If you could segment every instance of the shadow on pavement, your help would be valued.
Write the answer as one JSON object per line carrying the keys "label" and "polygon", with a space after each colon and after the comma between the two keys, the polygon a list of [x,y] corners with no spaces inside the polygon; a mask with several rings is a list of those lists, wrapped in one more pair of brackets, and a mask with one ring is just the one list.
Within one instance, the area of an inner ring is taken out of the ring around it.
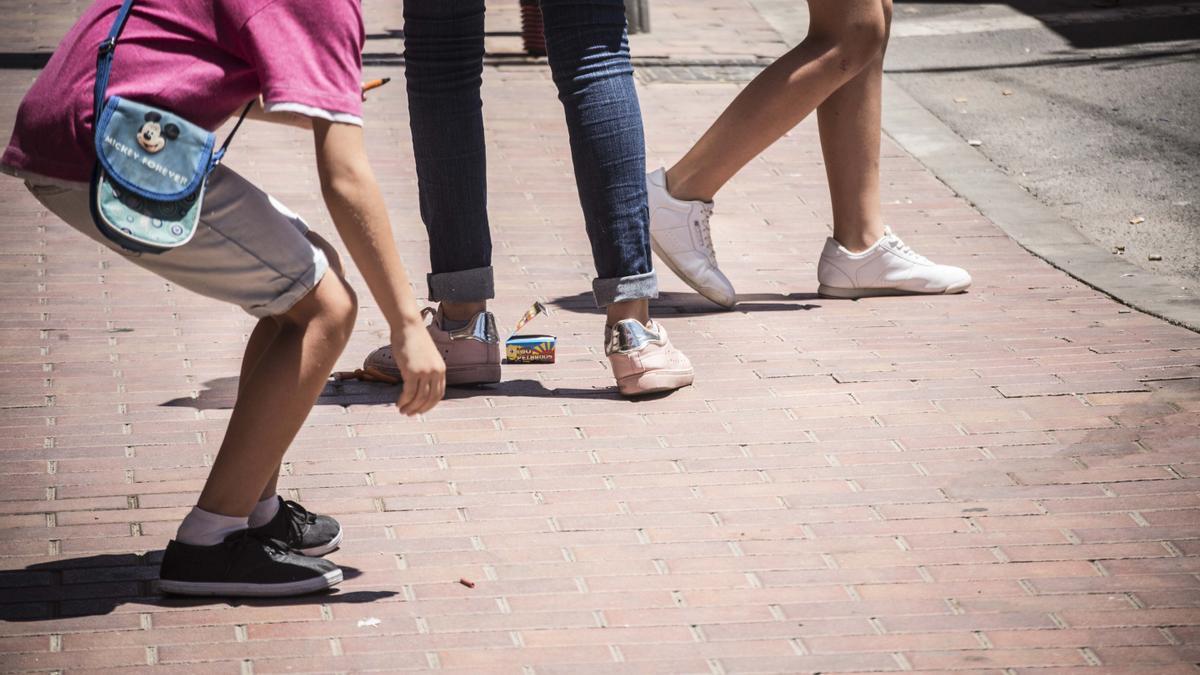
{"label": "shadow on pavement", "polygon": [[[0,620],[18,622],[52,620],[62,618],[107,615],[125,603],[137,603],[142,606],[173,608],[216,606],[230,607],[245,606],[259,607],[322,604],[357,604],[374,602],[395,596],[396,591],[359,591],[341,592],[336,588],[321,593],[285,598],[253,598],[189,597],[162,595],[157,590],[158,568],[163,551],[159,550],[140,554],[106,554],[66,559],[30,565],[22,570],[0,571],[0,583],[4,599],[0,606]],[[341,565],[346,580],[361,576],[361,570]]]}
{"label": "shadow on pavement", "polygon": [[[625,400],[613,386],[599,386],[595,388],[547,388],[544,383],[531,379],[513,379],[490,385],[447,388],[444,400],[462,399],[483,396],[497,397],[568,398]],[[350,380],[337,381],[331,380],[326,385],[316,405],[338,405],[344,407],[355,405],[394,405],[400,393],[400,385]],[[236,400],[238,376],[210,379],[196,397],[178,397],[158,404],[163,407],[184,407],[199,410],[231,410]],[[598,378],[597,383],[607,385],[608,378]],[[646,396],[636,400],[656,400],[656,396]]]}
{"label": "shadow on pavement", "polygon": [[[738,296],[738,304],[732,309],[726,309],[713,303],[696,293],[663,292],[657,299],[651,301],[651,315],[657,317],[666,317],[674,315],[687,315],[700,316],[743,312],[748,313],[772,311],[790,311],[820,309],[821,305],[811,304],[804,301],[818,299],[818,295],[812,293],[772,294],[744,294]],[[603,309],[596,307],[592,293],[584,292],[579,294],[550,299],[548,304],[568,312],[584,314],[601,315],[605,313]]]}
{"label": "shadow on pavement", "polygon": [[[1056,33],[1078,50],[1196,39],[1200,32],[1200,13],[1182,3],[1162,0],[1069,0],[1054,2],[1042,0],[1009,0],[1005,3],[1015,10],[1040,21],[1046,28]],[[896,0],[897,5],[968,5],[960,0]]]}
{"label": "shadow on pavement", "polygon": [[998,63],[906,68],[885,68],[886,74],[943,73],[956,73],[1050,67],[1094,67],[1099,65],[1108,70],[1128,69],[1146,64],[1161,65],[1165,62],[1184,62],[1192,60],[1200,51],[1194,49],[1186,49],[1146,52],[1134,54],[1106,55],[1090,55],[1080,56],[1074,52],[1063,51],[1059,53],[1063,56],[1012,63]]}

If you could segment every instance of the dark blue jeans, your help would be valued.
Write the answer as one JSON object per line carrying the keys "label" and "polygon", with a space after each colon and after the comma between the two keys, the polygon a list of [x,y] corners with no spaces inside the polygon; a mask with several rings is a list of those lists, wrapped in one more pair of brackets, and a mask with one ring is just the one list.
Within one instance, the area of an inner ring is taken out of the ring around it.
{"label": "dark blue jeans", "polygon": [[[598,305],[657,297],[657,282],[651,263],[645,178],[644,133],[629,54],[623,0],[541,0],[550,66],[566,116],[576,181],[597,274],[592,286]],[[411,127],[419,186],[421,214],[430,238],[432,271],[428,280],[431,300],[469,302],[495,297],[487,210],[486,155],[480,91],[484,50],[484,0],[404,0],[405,63]]]}

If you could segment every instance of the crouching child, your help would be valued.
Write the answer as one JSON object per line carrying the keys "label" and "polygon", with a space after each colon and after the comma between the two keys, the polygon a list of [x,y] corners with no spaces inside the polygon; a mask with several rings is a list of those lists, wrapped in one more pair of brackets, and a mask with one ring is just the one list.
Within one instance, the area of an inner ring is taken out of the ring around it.
{"label": "crouching child", "polygon": [[[361,56],[364,34],[359,0],[96,0],[70,30],[20,105],[11,141],[0,160],[0,171],[22,178],[36,200],[71,227],[125,256],[129,261],[186,289],[239,306],[258,319],[243,356],[236,402],[222,444],[198,501],[165,551],[160,576],[163,591],[189,595],[279,596],[319,591],[342,581],[342,570],[321,556],[337,548],[343,534],[338,523],[275,494],[281,459],[315,403],[355,324],[357,301],[333,249],[300,218],[237,173],[218,163],[208,175],[186,244],[143,247],[133,240],[134,231],[103,231],[98,222],[113,215],[97,207],[92,187],[97,161],[96,127],[109,128],[110,116],[147,108],[136,129],[115,140],[130,151],[125,156],[160,169],[190,127],[209,133],[253,100],[263,118],[284,116],[311,129],[322,193],[329,214],[387,321],[405,385],[397,403],[401,414],[414,415],[431,409],[444,395],[445,366],[425,327],[393,240],[384,201],[366,156],[362,131]],[[137,209],[141,203],[117,200],[110,204],[153,232],[163,223]],[[121,167],[101,164],[110,175],[109,198],[124,190]]]}

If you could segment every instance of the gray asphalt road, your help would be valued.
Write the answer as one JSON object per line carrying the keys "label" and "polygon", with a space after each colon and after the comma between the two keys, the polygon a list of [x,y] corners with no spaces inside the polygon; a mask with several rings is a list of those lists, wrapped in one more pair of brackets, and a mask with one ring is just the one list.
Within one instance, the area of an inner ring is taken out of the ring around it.
{"label": "gray asphalt road", "polygon": [[886,69],[901,86],[969,142],[1042,201],[1107,250],[1124,247],[1122,255],[1144,269],[1200,279],[1200,2],[1165,3],[1128,0],[1015,0],[1005,3],[958,3],[896,0],[893,33]]}

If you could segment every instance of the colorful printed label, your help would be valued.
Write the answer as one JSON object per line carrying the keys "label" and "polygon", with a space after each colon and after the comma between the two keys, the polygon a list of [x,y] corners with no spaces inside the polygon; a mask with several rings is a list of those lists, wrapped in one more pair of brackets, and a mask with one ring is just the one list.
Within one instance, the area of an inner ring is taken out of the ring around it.
{"label": "colorful printed label", "polygon": [[543,335],[527,335],[523,336],[517,335],[509,338],[506,342],[506,358],[509,363],[555,363],[556,336]]}

